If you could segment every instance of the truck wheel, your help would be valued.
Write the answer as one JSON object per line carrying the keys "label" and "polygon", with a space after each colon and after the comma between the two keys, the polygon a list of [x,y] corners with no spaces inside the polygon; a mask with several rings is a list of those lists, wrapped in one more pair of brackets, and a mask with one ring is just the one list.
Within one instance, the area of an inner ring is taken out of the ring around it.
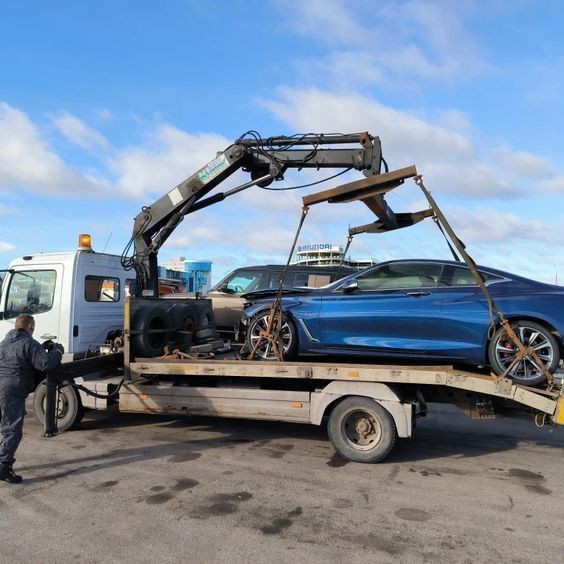
{"label": "truck wheel", "polygon": [[164,346],[169,342],[171,333],[167,331],[171,326],[168,314],[164,307],[158,306],[139,311],[135,317],[132,329],[141,332],[132,336],[132,343],[133,353],[135,356],[155,357],[164,355]]}
{"label": "truck wheel", "polygon": [[[270,341],[261,341],[261,332],[265,331],[268,327],[269,311],[263,311],[254,317],[249,324],[247,335],[247,345],[250,351],[253,351],[257,343],[261,342],[255,354],[263,360],[277,360]],[[296,358],[298,349],[298,335],[294,323],[283,314],[282,321],[282,326],[279,335],[282,345],[283,350],[282,355],[284,360],[292,360]]]}
{"label": "truck wheel", "polygon": [[353,396],[343,400],[335,407],[330,416],[328,424],[328,435],[334,447],[340,456],[353,462],[374,463],[383,460],[390,452],[395,442],[397,435],[395,424],[391,415],[386,409],[370,398],[358,396]]}
{"label": "truck wheel", "polygon": [[[526,347],[532,346],[538,356],[552,374],[558,368],[560,360],[560,350],[556,339],[548,329],[537,323],[526,320],[511,322],[511,326],[517,335]],[[495,333],[489,345],[488,350],[489,363],[496,374],[502,375],[516,356],[517,347],[506,333],[502,325]],[[531,386],[542,383],[546,379],[545,375],[532,357],[526,357],[515,365],[507,375],[516,383]]]}
{"label": "truck wheel", "polygon": [[[62,388],[58,394],[58,400],[56,412],[57,418],[57,429],[62,432],[73,428],[77,426],[83,418],[85,411],[83,407],[78,392],[70,385]],[[44,380],[36,389],[33,396],[33,410],[36,420],[43,426],[45,422],[45,405],[47,388]]]}

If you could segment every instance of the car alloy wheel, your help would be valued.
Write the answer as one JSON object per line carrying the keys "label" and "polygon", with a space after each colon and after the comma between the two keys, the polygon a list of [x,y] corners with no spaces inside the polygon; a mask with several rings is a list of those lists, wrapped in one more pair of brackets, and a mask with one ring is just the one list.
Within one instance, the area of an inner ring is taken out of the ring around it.
{"label": "car alloy wheel", "polygon": [[[263,338],[261,334],[267,330],[269,317],[270,313],[261,313],[252,320],[250,324],[247,336],[247,344],[252,352],[259,342],[259,346],[254,353],[263,360],[277,360],[273,345],[271,341]],[[295,341],[296,337],[294,327],[283,317],[281,328],[279,334],[279,341],[282,346],[282,354],[285,359],[290,355],[295,348]]]}
{"label": "car alloy wheel", "polygon": [[[540,324],[530,321],[518,321],[511,324],[516,334],[526,347],[532,347],[538,357],[549,371],[554,372],[559,364],[560,358],[558,344],[551,332]],[[502,374],[506,372],[514,360],[518,351],[517,346],[511,339],[502,326],[496,332],[490,344],[489,352],[491,365],[497,374]],[[542,368],[532,356],[527,356],[513,365],[507,374],[509,378],[520,384],[533,385],[540,383],[546,379]]]}

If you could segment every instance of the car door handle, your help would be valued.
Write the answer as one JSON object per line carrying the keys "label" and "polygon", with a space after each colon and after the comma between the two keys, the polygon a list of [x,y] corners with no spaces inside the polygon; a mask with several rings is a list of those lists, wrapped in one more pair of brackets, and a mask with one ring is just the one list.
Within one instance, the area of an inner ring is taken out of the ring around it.
{"label": "car door handle", "polygon": [[422,296],[429,295],[432,293],[429,291],[413,291],[411,292],[406,292],[407,297],[408,296],[417,297]]}
{"label": "car door handle", "polygon": [[39,337],[42,339],[56,340],[57,338],[57,336],[56,335],[48,334],[44,334]]}

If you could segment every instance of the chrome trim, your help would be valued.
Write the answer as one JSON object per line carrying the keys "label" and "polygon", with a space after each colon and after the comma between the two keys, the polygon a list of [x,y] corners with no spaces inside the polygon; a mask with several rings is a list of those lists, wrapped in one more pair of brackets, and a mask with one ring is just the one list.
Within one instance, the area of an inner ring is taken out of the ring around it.
{"label": "chrome trim", "polygon": [[313,337],[305,324],[305,322],[300,318],[298,320],[307,337],[310,341],[319,343],[319,339],[317,339]]}

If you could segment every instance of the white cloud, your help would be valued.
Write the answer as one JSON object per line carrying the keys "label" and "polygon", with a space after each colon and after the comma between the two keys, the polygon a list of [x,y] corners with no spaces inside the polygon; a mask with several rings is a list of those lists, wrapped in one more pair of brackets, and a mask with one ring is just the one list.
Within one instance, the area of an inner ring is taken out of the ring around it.
{"label": "white cloud", "polygon": [[18,188],[42,193],[59,194],[99,190],[104,187],[100,183],[92,181],[76,170],[66,164],[49,146],[42,138],[39,131],[25,113],[0,101],[0,181],[0,189],[5,188],[9,189]]}
{"label": "white cloud", "polygon": [[14,213],[18,211],[15,207],[7,205],[3,203],[0,203],[0,215]]}
{"label": "white cloud", "polygon": [[541,177],[553,175],[556,173],[554,166],[545,159],[533,154],[526,152],[513,152],[506,148],[502,148],[494,152],[494,156],[499,156],[500,164],[518,173],[531,177]]}
{"label": "white cloud", "polygon": [[463,114],[434,112],[442,126],[385,105],[370,97],[356,94],[331,92],[314,89],[305,90],[286,88],[280,88],[276,98],[261,102],[276,116],[296,131],[337,131],[346,132],[367,130],[381,138],[384,156],[392,170],[416,163],[419,173],[424,175],[428,188],[442,194],[458,195],[467,198],[498,198],[508,196],[524,198],[537,192],[561,192],[564,188],[564,179],[556,174],[556,168],[545,158],[526,152],[515,152],[505,148],[488,151],[487,147],[479,151],[469,136],[458,130],[469,130],[470,127]]}
{"label": "white cloud", "polygon": [[145,144],[140,147],[131,147],[121,151],[111,161],[110,166],[117,175],[117,186],[124,196],[147,199],[147,193],[156,193],[160,197],[212,160],[217,151],[227,148],[230,144],[223,136],[211,134],[188,134],[166,123],[158,126],[149,136]]}
{"label": "white cloud", "polygon": [[492,245],[508,245],[520,241],[529,242],[533,241],[551,243],[564,242],[564,234],[560,234],[557,225],[550,225],[545,221],[523,218],[515,213],[501,211],[490,208],[478,208],[473,210],[454,208],[447,208],[447,216],[460,237],[465,242]]}
{"label": "white cloud", "polygon": [[338,84],[366,84],[378,84],[382,87],[394,88],[399,84],[415,84],[416,80],[445,80],[456,81],[467,80],[488,67],[476,41],[467,31],[466,20],[471,11],[459,3],[410,1],[401,3],[385,1],[356,0],[353,7],[345,0],[311,0],[307,2],[281,1],[277,3],[291,31],[335,48],[317,61],[317,71],[320,78],[329,70]]}
{"label": "white cloud", "polygon": [[106,108],[102,108],[96,111],[96,115],[100,120],[105,121],[110,121],[113,119],[113,115],[111,111]]}
{"label": "white cloud", "polygon": [[403,157],[405,165],[420,157],[448,160],[472,157],[473,150],[470,141],[462,135],[424,121],[405,112],[386,106],[374,99],[357,94],[342,94],[312,89],[305,90],[280,88],[278,100],[266,100],[262,102],[277,117],[298,131],[339,131],[345,133],[370,129],[370,133],[380,136],[383,144],[384,155],[393,153],[395,158]]}
{"label": "white cloud", "polygon": [[67,112],[63,112],[52,119],[57,128],[68,140],[82,148],[87,150],[96,149],[107,149],[109,146],[108,140],[99,132],[75,116]]}
{"label": "white cloud", "polygon": [[4,241],[0,241],[0,252],[5,252],[10,251],[15,249],[15,245],[12,244]]}
{"label": "white cloud", "polygon": [[564,194],[564,176],[560,175],[556,175],[553,177],[545,180],[541,182],[539,186],[539,190],[543,193]]}
{"label": "white cloud", "polygon": [[309,37],[313,36],[325,42],[335,44],[362,43],[370,39],[369,31],[351,17],[351,12],[341,0],[309,0],[305,2],[297,2],[290,0],[278,1],[279,6],[288,16],[289,24],[294,32],[305,35]]}

